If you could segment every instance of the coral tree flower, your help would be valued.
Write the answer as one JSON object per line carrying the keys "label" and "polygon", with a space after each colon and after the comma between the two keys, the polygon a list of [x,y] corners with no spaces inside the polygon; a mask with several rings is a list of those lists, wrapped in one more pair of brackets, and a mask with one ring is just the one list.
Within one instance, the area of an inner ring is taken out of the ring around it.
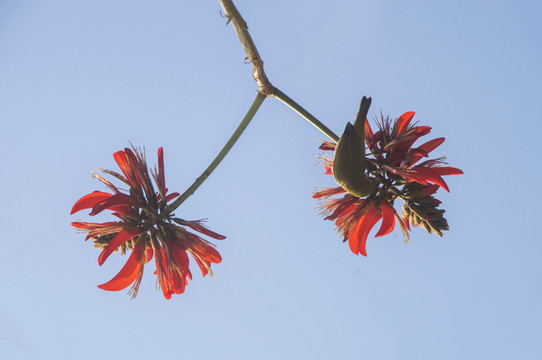
{"label": "coral tree flower", "polygon": [[[165,182],[163,148],[158,148],[158,168],[150,171],[147,166],[144,152],[135,148],[115,152],[114,157],[123,175],[106,169],[101,171],[118,179],[129,187],[129,191],[125,193],[96,172],[93,176],[107,186],[111,192],[95,191],[79,199],[72,208],[71,214],[87,209],[91,209],[90,215],[94,216],[108,209],[117,220],[103,223],[73,222],[72,226],[87,233],[86,240],[92,238],[96,248],[103,249],[98,260],[100,267],[113,252],[119,251],[124,255],[128,249],[132,251],[124,266],[116,276],[108,282],[97,287],[104,290],[119,291],[131,285],[132,298],[136,296],[141,282],[145,265],[154,257],[158,282],[166,299],[170,299],[172,294],[182,294],[188,281],[193,278],[189,268],[189,253],[196,262],[204,275],[211,273],[211,263],[221,263],[221,257],[213,245],[194,232],[219,240],[226,238],[209,230],[199,221],[189,221],[173,217],[167,210],[167,203],[179,196],[178,192],[169,194]],[[152,179],[157,186],[155,191]]]}
{"label": "coral tree flower", "polygon": [[[375,187],[374,191],[365,197],[359,197],[349,193],[342,187],[318,189],[312,197],[322,200],[322,214],[327,220],[335,221],[336,226],[353,253],[367,256],[366,243],[370,230],[382,219],[376,238],[388,234],[394,230],[396,219],[402,231],[405,241],[409,240],[410,225],[423,227],[427,232],[442,236],[442,231],[450,229],[443,215],[445,210],[437,208],[441,202],[432,196],[440,188],[450,191],[442,176],[457,175],[464,173],[459,169],[444,164],[444,157],[417,163],[446,140],[439,138],[424,143],[416,147],[412,146],[418,139],[431,131],[430,127],[410,124],[415,112],[406,112],[394,121],[382,116],[378,124],[379,130],[374,133],[366,120],[364,127],[365,143],[368,149],[366,160],[366,168],[367,174],[363,174]],[[333,174],[333,159],[328,156],[322,157],[327,174]],[[399,198],[404,201],[403,210],[400,216],[393,206],[394,201]],[[326,151],[335,151],[336,143],[324,142],[319,149]],[[339,198],[333,196],[346,194]]]}

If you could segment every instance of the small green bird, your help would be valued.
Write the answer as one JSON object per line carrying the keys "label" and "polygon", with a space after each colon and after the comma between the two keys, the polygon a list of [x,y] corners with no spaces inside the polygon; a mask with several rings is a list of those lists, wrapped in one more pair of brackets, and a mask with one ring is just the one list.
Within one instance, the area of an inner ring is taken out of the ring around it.
{"label": "small green bird", "polygon": [[372,183],[365,173],[366,168],[365,147],[365,123],[368,111],[371,104],[371,98],[363,97],[357,117],[353,125],[348,121],[344,131],[337,144],[335,150],[333,169],[333,174],[338,184],[351,194],[360,197],[364,197],[372,193],[377,187]]}

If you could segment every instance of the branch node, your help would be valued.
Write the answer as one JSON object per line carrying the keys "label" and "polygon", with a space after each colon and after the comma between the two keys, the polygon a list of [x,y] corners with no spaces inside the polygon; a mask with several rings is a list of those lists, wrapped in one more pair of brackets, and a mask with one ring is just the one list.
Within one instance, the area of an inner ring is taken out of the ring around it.
{"label": "branch node", "polygon": [[263,68],[263,62],[249,33],[247,24],[231,0],[219,0],[220,3],[224,11],[225,17],[228,18],[228,23],[232,23],[243,48],[247,56],[246,56],[245,60],[249,60],[253,68],[253,78],[257,83],[259,88],[258,92],[266,97],[269,96],[273,93],[274,88],[267,77]]}

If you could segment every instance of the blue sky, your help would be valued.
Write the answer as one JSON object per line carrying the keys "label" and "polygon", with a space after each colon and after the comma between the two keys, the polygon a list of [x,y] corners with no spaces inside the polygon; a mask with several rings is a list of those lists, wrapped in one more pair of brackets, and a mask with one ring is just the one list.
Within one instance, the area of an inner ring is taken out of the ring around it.
{"label": "blue sky", "polygon": [[156,148],[164,146],[168,189],[181,192],[204,170],[234,130],[256,95],[256,86],[233,29],[221,16],[218,1],[38,1],[0,1],[0,149],[3,161],[1,222],[3,226],[3,257],[0,266],[4,291],[0,301],[0,357],[7,359],[91,359],[163,357],[193,359],[511,359],[539,359],[541,355],[542,245],[536,224],[540,221],[540,123],[542,86],[541,3],[534,1],[284,1],[236,1],[262,56],[270,81],[305,107],[338,134],[354,118],[362,95],[373,96],[370,118],[382,112],[396,118],[406,111],[417,111],[414,119],[433,128],[429,139],[444,136],[447,140],[435,152],[466,173],[447,180],[452,193],[439,192],[451,230],[442,239],[415,228],[406,246],[399,231],[381,238],[368,237],[368,258],[353,255],[329,222],[321,220],[311,195],[315,187],[334,185],[317,164],[319,140],[325,136],[275,99],[267,99],[240,141],[213,175],[176,213],[186,219],[208,218],[208,226],[228,238],[216,243],[224,261],[214,268],[217,280],[196,274],[185,293],[167,302],[156,288],[150,265],[137,298],[131,302],[125,292],[105,292],[95,287],[113,277],[127,259],[115,254],[100,268],[97,264],[98,251],[69,225],[77,219],[90,220],[83,212],[71,217],[68,211],[81,195],[104,188],[89,176],[93,167],[116,170],[112,154],[130,143],[146,148],[149,164],[156,164]]}

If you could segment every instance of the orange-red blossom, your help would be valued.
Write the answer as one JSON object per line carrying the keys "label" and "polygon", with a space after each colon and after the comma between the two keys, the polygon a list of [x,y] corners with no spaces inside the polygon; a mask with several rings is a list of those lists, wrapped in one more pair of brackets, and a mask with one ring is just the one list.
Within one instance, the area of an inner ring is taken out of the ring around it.
{"label": "orange-red blossom", "polygon": [[[94,216],[108,209],[117,220],[103,223],[73,222],[73,226],[87,233],[86,240],[93,238],[96,244],[100,244],[103,249],[97,261],[101,266],[111,254],[120,248],[122,252],[127,249],[132,251],[125,264],[118,274],[108,282],[97,287],[104,290],[115,291],[121,290],[133,284],[131,292],[135,296],[139,288],[145,266],[154,256],[159,284],[165,297],[170,300],[172,294],[182,294],[188,282],[192,277],[189,267],[189,254],[195,260],[204,276],[211,272],[211,263],[221,263],[221,256],[211,243],[187,229],[220,240],[226,238],[202,226],[202,221],[189,221],[173,217],[166,212],[167,203],[179,196],[178,192],[169,194],[165,184],[163,149],[158,148],[158,168],[149,172],[144,154],[136,148],[115,152],[114,157],[123,175],[107,170],[101,171],[116,178],[129,187],[129,191],[125,193],[100,175],[95,173],[95,177],[109,188],[110,192],[95,191],[79,199],[72,208],[71,214],[86,209],[92,209],[90,215]],[[157,189],[153,189],[153,179]]]}
{"label": "orange-red blossom", "polygon": [[[436,208],[441,202],[432,196],[441,187],[449,192],[449,188],[442,176],[463,174],[461,170],[453,167],[445,166],[444,158],[428,160],[419,164],[417,163],[446,140],[440,137],[413,148],[413,145],[418,139],[431,131],[431,127],[410,125],[415,112],[406,112],[393,122],[388,118],[382,118],[377,132],[373,133],[369,123],[365,121],[365,142],[368,149],[367,168],[370,181],[376,186],[374,192],[363,198],[352,195],[341,187],[321,189],[314,194],[314,198],[322,199],[322,212],[326,220],[335,221],[336,226],[353,253],[367,256],[366,243],[369,233],[379,220],[383,220],[375,237],[387,235],[394,230],[396,219],[407,241],[409,237],[410,225],[420,225],[426,230],[441,236],[443,230],[448,230],[448,225],[443,216],[444,210]],[[393,205],[396,198],[401,198],[405,203],[402,214],[398,214]],[[326,174],[332,174],[333,158],[323,157]],[[336,143],[324,142],[319,149],[334,151]],[[342,198],[331,198],[335,195],[346,193]]]}

